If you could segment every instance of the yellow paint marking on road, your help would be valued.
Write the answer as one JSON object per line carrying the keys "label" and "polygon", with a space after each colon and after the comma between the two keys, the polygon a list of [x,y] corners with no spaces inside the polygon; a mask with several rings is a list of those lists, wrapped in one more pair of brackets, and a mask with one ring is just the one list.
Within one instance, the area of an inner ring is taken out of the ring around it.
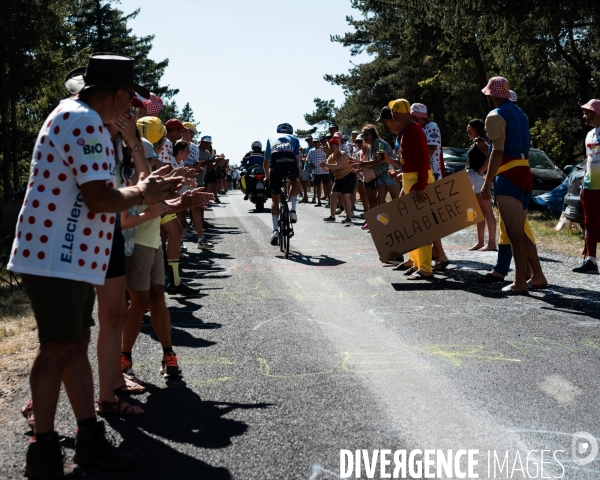
{"label": "yellow paint marking on road", "polygon": [[414,346],[410,347],[429,355],[438,356],[443,358],[456,366],[461,366],[465,360],[473,360],[476,362],[491,362],[495,361],[506,362],[521,362],[522,359],[506,357],[502,352],[485,351],[485,347],[481,345],[464,345],[442,344]]}
{"label": "yellow paint marking on road", "polygon": [[582,345],[580,346],[584,346],[592,348],[600,348],[600,338],[589,338],[587,339],[583,339],[580,344]]}
{"label": "yellow paint marking on road", "polygon": [[267,360],[257,356],[257,360],[261,374],[266,377],[275,378],[280,378],[284,379],[305,377],[310,376],[325,375],[332,374],[333,370],[324,371],[320,372],[316,372],[301,374],[277,375],[271,374],[271,368]]}
{"label": "yellow paint marking on road", "polygon": [[520,341],[508,340],[504,342],[517,349],[523,353],[528,354],[528,349],[552,350],[557,347],[562,348],[575,354],[576,349],[574,348],[556,341],[544,338],[545,337],[533,337],[533,343],[529,343]]}

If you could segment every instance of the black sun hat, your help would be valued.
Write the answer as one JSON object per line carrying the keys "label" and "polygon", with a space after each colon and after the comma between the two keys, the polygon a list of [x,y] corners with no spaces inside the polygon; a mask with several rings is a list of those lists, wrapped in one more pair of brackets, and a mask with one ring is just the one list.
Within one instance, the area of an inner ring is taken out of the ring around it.
{"label": "black sun hat", "polygon": [[73,94],[79,93],[82,90],[90,87],[108,84],[118,84],[131,86],[134,91],[145,98],[149,98],[150,92],[144,87],[138,84],[134,80],[134,59],[123,55],[101,52],[103,53],[95,53],[90,56],[87,67],[79,67],[68,73],[65,81],[65,85],[68,91]]}

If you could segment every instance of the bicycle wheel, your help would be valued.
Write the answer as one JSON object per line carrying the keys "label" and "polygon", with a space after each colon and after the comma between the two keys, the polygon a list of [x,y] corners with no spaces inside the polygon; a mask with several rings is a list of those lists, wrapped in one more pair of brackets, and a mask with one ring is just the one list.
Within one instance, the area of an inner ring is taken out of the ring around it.
{"label": "bicycle wheel", "polygon": [[280,206],[280,217],[279,221],[280,241],[280,251],[285,254],[285,258],[288,258],[289,254],[289,234],[290,230],[289,211],[287,204],[287,202],[283,202]]}

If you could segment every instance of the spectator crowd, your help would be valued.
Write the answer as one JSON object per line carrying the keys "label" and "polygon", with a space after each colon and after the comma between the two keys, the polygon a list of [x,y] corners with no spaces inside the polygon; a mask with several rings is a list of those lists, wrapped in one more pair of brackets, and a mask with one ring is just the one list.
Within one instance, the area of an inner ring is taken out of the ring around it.
{"label": "spectator crowd", "polygon": [[[240,170],[231,166],[225,155],[216,153],[211,135],[199,136],[196,125],[173,118],[164,123],[157,116],[164,104],[160,98],[133,81],[134,59],[112,54],[92,54],[87,66],[71,71],[64,82],[70,97],[61,102],[43,123],[34,148],[29,181],[8,268],[20,273],[38,324],[40,346],[30,373],[31,400],[22,411],[36,432],[26,453],[26,471],[31,477],[56,478],[81,475],[77,464],[95,464],[111,470],[133,466],[134,457],[111,444],[97,415],[143,415],[143,408],[130,404],[121,397],[145,392],[144,382],[135,376],[133,350],[147,310],[160,345],[161,372],[167,379],[183,376],[171,338],[171,320],[164,294],[193,295],[199,290],[181,280],[181,268],[190,257],[182,242],[197,237],[198,250],[215,249],[205,232],[215,227],[205,219],[206,210],[240,182]],[[301,203],[329,209],[324,222],[336,222],[336,215],[343,215],[342,224],[350,224],[370,210],[412,191],[420,202],[427,200],[426,186],[445,176],[441,132],[424,105],[397,98],[382,108],[377,122],[396,138],[392,146],[382,139],[376,124],[368,124],[345,138],[334,123],[326,135],[309,135],[297,158],[298,180],[291,180],[292,212],[296,213],[296,190]],[[515,280],[498,292],[504,295],[519,295],[549,286],[540,264],[527,213],[533,183],[527,159],[530,147],[528,122],[505,78],[493,77],[482,91],[493,107],[486,119],[471,119],[465,129],[472,143],[467,156],[466,169],[484,216],[477,228],[477,242],[471,249],[498,251],[497,264],[480,281],[490,283],[504,280],[514,257]],[[596,247],[600,234],[599,203],[600,179],[600,100],[593,100],[582,106],[586,123],[594,127],[586,140],[588,165],[582,194],[586,223],[584,263],[574,271],[597,273]],[[396,269],[404,271],[409,280],[430,280],[450,263],[440,239],[396,259]],[[67,391],[78,425],[74,463],[64,461],[54,423],[61,382]],[[96,399],[88,352],[95,300],[99,325],[97,347],[99,391]],[[243,166],[265,165],[261,142],[254,142]],[[498,243],[491,199],[492,187],[500,214]],[[364,213],[356,215],[358,201]]]}

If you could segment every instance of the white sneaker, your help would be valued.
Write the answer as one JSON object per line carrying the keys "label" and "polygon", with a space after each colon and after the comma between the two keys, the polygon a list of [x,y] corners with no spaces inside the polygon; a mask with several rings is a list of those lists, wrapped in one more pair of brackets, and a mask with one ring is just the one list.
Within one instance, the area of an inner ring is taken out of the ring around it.
{"label": "white sneaker", "polygon": [[337,208],[335,213],[338,215],[342,213],[344,211],[340,208]]}
{"label": "white sneaker", "polygon": [[214,244],[211,243],[204,238],[206,237],[202,237],[198,242],[198,248],[201,249],[214,249]]}
{"label": "white sneaker", "polygon": [[297,216],[295,210],[291,210],[289,213],[290,221],[292,223],[296,223],[297,221]]}
{"label": "white sneaker", "polygon": [[276,246],[279,244],[279,233],[278,231],[274,231],[273,233],[270,241],[271,245]]}

